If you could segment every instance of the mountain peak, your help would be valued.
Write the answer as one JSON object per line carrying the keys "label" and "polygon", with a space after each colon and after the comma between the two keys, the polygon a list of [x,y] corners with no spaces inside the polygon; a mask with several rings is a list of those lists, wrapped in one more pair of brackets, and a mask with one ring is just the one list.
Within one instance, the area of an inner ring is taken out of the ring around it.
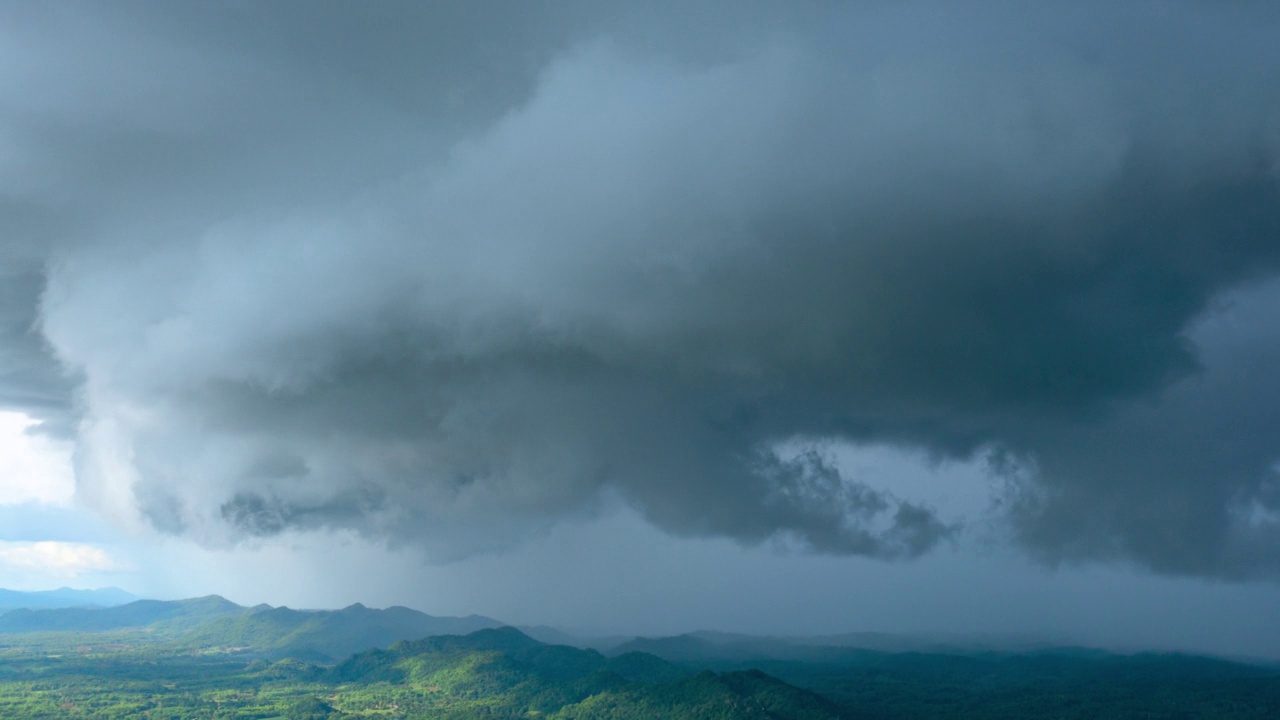
{"label": "mountain peak", "polygon": [[513,626],[501,626],[494,628],[486,628],[470,633],[464,637],[476,645],[496,650],[506,651],[524,649],[544,645]]}
{"label": "mountain peak", "polygon": [[211,594],[204,596],[185,600],[175,601],[183,605],[224,609],[230,609],[239,608],[239,605],[217,594]]}

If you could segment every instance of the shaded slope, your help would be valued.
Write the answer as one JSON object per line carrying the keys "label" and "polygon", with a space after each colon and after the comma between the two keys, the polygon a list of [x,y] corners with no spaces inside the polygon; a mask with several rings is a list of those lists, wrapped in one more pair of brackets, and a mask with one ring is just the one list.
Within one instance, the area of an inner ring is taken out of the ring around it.
{"label": "shaded slope", "polygon": [[560,710],[553,717],[559,719],[589,718],[603,720],[628,720],[644,718],[717,718],[751,720],[800,720],[841,717],[840,709],[816,694],[798,688],[758,671],[734,672],[720,674],[704,671],[672,683],[632,685],[599,693]]}
{"label": "shaded slope", "polygon": [[921,718],[962,720],[977,717],[1010,720],[1041,717],[1087,720],[1099,718],[1280,718],[1280,668],[1254,665],[1211,658],[1171,654],[1120,655],[1094,650],[1062,649],[1031,653],[886,653],[863,651],[832,662],[770,659],[707,663],[718,670],[754,667],[793,685],[819,693],[847,711],[868,718]]}
{"label": "shaded slope", "polygon": [[820,697],[758,672],[718,674],[709,671],[692,675],[656,657],[634,652],[610,659],[593,650],[543,644],[512,628],[487,629],[465,636],[434,637],[356,655],[331,670],[330,680],[349,685],[416,688],[428,701],[428,710],[441,717],[472,717],[479,713],[508,718],[539,714],[560,718],[650,718],[654,717],[738,719],[773,718],[781,719],[838,718],[837,708]]}

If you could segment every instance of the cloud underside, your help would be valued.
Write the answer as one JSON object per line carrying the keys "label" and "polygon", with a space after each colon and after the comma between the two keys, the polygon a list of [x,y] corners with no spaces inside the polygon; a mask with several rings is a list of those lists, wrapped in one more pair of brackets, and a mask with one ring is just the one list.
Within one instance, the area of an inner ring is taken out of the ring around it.
{"label": "cloud underside", "polygon": [[668,11],[520,18],[509,27],[461,12],[444,20],[450,33],[493,40],[440,49],[397,27],[435,28],[439,17],[362,18],[339,51],[320,42],[354,20],[318,12],[305,32],[274,16],[218,15],[201,42],[182,43],[181,9],[79,22],[73,13],[27,20],[55,47],[22,46],[32,58],[70,41],[118,50],[111,65],[73,57],[57,68],[29,62],[0,119],[5,135],[23,139],[23,181],[4,201],[0,229],[34,240],[19,253],[37,272],[5,277],[3,396],[10,406],[77,421],[79,493],[108,513],[216,544],[296,530],[350,529],[453,557],[502,547],[617,494],[668,532],[887,558],[915,557],[962,530],[930,508],[841,474],[820,450],[828,442],[920,448],[937,459],[986,455],[1006,488],[999,509],[1017,541],[1047,562],[1129,558],[1162,572],[1231,577],[1280,577],[1280,409],[1277,265],[1280,261],[1280,82],[1270,57],[1275,11],[1174,5],[1108,10],[1112,24],[1068,10],[810,8],[780,15],[745,8],[734,22]]}

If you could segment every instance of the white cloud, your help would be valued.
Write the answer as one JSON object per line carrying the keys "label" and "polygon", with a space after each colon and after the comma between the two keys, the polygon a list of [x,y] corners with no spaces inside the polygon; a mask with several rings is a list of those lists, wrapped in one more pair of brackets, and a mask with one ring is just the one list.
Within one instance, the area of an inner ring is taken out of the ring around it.
{"label": "white cloud", "polygon": [[120,566],[112,556],[102,548],[88,544],[47,541],[31,542],[0,542],[0,569],[24,572],[37,571],[45,576],[70,577],[85,572],[118,570]]}
{"label": "white cloud", "polygon": [[75,492],[75,482],[71,459],[72,447],[71,442],[30,432],[39,425],[38,421],[21,412],[0,411],[0,505],[31,503],[62,506],[71,505]]}

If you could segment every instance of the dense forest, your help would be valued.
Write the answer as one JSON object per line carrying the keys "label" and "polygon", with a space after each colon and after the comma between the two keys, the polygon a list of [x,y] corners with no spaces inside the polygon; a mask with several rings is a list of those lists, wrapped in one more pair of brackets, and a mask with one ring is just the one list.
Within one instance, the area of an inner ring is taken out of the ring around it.
{"label": "dense forest", "polygon": [[216,597],[173,602],[140,601],[112,608],[13,610],[0,616],[0,718],[140,718],[172,720],[194,718],[320,719],[341,718],[463,718],[789,720],[849,718],[1274,718],[1280,716],[1280,666],[1179,655],[1123,655],[1071,649],[1007,652],[949,649],[890,651],[836,645],[810,646],[773,639],[695,635],[624,643],[606,651],[544,643],[488,618],[437,618],[404,608],[373,610],[359,605],[336,611],[301,611],[263,606],[245,608]]}
{"label": "dense forest", "polygon": [[650,655],[630,654],[608,658],[596,651],[543,644],[512,628],[482,630],[465,636],[439,636],[357,654],[337,665],[325,666],[289,659],[275,661],[253,660],[229,647],[184,652],[133,642],[81,646],[43,655],[34,644],[7,648],[0,663],[0,718],[289,718],[611,718],[686,718],[802,720],[843,717],[839,709],[829,701],[757,671],[692,672]]}

